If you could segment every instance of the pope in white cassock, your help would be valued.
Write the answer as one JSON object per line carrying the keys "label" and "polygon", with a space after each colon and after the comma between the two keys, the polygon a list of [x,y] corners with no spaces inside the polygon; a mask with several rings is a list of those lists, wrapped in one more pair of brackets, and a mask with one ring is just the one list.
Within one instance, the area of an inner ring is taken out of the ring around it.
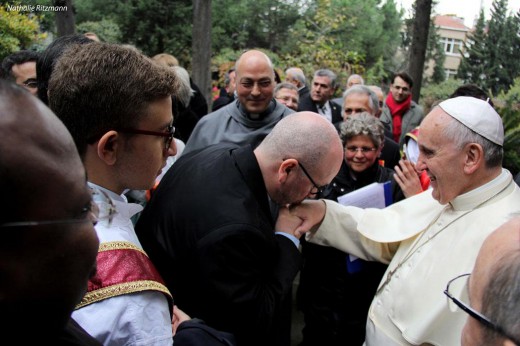
{"label": "pope in white cassock", "polygon": [[[365,345],[372,346],[387,345],[458,345],[466,316],[462,311],[453,308],[443,293],[448,281],[459,274],[471,272],[480,247],[486,237],[508,219],[511,213],[520,211],[520,189],[514,182],[510,172],[502,168],[504,133],[501,117],[487,102],[471,97],[459,97],[443,101],[429,113],[422,122],[418,139],[420,152],[416,169],[426,171],[431,180],[431,189],[383,209],[364,209],[341,205],[329,200],[308,201],[281,211],[276,229],[292,229],[296,232],[308,231],[307,240],[317,244],[331,246],[364,259],[383,262],[389,265],[371,305],[369,312]],[[461,287],[459,295],[467,294],[465,289]]]}

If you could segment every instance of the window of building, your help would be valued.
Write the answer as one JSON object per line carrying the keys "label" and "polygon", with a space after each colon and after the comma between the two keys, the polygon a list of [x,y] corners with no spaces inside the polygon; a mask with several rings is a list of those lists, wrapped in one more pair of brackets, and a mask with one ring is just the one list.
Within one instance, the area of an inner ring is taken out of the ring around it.
{"label": "window of building", "polygon": [[462,46],[463,42],[461,40],[450,38],[443,37],[442,39],[441,37],[441,44],[443,44],[445,53],[448,54],[452,54],[456,55],[460,54],[462,50]]}

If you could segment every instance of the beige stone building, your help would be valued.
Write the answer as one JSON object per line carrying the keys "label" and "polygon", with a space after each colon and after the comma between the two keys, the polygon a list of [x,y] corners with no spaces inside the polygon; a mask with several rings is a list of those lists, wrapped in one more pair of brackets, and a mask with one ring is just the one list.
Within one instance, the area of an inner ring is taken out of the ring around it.
{"label": "beige stone building", "polygon": [[[454,77],[456,74],[461,61],[464,47],[464,42],[466,42],[468,34],[471,30],[471,29],[465,26],[463,18],[458,17],[455,15],[437,15],[434,20],[438,33],[441,38],[441,42],[445,53],[444,72],[445,70],[446,79]],[[429,67],[426,72],[426,75],[431,76],[433,72],[434,61],[431,61],[427,63]]]}

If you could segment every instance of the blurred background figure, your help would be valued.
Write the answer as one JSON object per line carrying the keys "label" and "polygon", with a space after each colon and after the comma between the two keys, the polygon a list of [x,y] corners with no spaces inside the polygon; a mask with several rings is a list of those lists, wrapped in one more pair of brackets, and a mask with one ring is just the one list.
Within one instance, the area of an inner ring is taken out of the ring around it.
{"label": "blurred background figure", "polygon": [[38,52],[27,50],[22,50],[9,55],[3,59],[0,71],[0,78],[3,79],[12,81],[28,90],[32,94],[36,96],[37,94],[36,63],[40,55]]}
{"label": "blurred background figure", "polygon": [[274,98],[281,103],[285,105],[292,110],[297,111],[299,102],[299,96],[297,87],[290,83],[284,82],[277,84],[274,90]]}
{"label": "blurred background figure", "polygon": [[212,112],[230,103],[235,99],[236,81],[236,74],[234,66],[226,72],[224,78],[224,87],[221,87],[219,97],[213,102],[212,107]]}

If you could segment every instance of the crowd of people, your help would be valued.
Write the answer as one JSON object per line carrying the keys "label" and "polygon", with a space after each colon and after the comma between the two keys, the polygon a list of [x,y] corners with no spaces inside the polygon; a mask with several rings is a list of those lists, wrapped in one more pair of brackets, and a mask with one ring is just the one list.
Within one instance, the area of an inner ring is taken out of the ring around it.
{"label": "crowd of people", "polygon": [[[486,93],[475,85],[463,85],[425,114],[412,98],[413,79],[403,70],[393,74],[387,96],[380,86],[366,85],[362,75],[350,75],[340,98],[333,98],[338,87],[337,76],[330,68],[316,70],[309,86],[301,68],[292,66],[279,77],[268,55],[256,49],[245,51],[225,74],[219,98],[208,106],[200,90],[174,56],[164,53],[148,57],[133,46],[103,43],[96,36],[76,34],[55,39],[43,52],[19,51],[3,59],[0,74],[0,128],[4,142],[0,147],[0,183],[10,198],[3,200],[0,225],[5,237],[0,247],[0,325],[4,339],[14,344],[29,345],[46,341],[54,345],[293,345],[291,338],[293,300],[304,316],[301,345],[520,345],[520,190],[511,172],[502,167],[504,138],[503,122]],[[378,191],[358,204],[347,198],[363,191]],[[300,282],[294,298],[292,288],[297,276]]]}

